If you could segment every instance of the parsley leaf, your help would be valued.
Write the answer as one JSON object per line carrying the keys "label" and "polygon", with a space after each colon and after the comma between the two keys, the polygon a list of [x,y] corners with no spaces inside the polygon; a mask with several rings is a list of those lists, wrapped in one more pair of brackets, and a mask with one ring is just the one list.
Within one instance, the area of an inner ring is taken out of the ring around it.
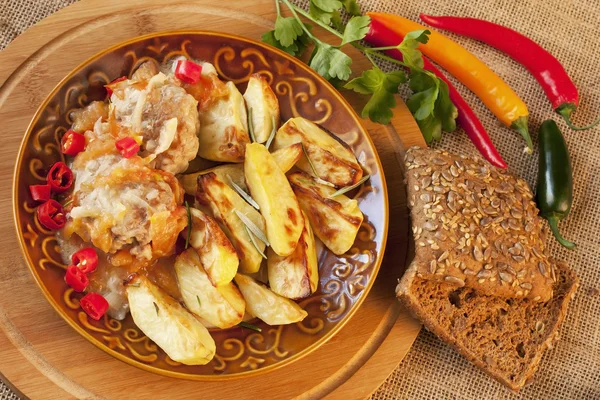
{"label": "parsley leaf", "polygon": [[263,42],[273,46],[280,49],[289,54],[293,56],[298,52],[298,46],[294,43],[289,46],[283,46],[275,37],[275,31],[273,30],[267,32],[262,35],[261,39]]}
{"label": "parsley leaf", "polygon": [[432,33],[428,30],[416,30],[408,33],[398,47],[398,49],[402,54],[405,63],[412,69],[423,69],[424,64],[421,51],[418,48],[420,44],[426,44],[429,39],[428,35]]}
{"label": "parsley leaf", "polygon": [[347,13],[353,16],[356,16],[361,15],[361,11],[360,7],[357,3],[356,0],[343,0],[343,6]]}
{"label": "parsley leaf", "polygon": [[347,80],[349,77],[351,72],[350,65],[352,63],[352,59],[340,50],[326,43],[317,41],[309,62],[309,66],[326,79],[336,78],[342,80]]}
{"label": "parsley leaf", "polygon": [[284,17],[278,16],[276,20],[274,34],[275,38],[279,41],[282,46],[286,47],[291,46],[294,42],[303,32],[302,27],[299,21],[293,17]]}
{"label": "parsley leaf", "polygon": [[356,16],[351,18],[345,28],[343,36],[342,45],[351,42],[360,40],[365,37],[369,30],[371,19],[367,16]]}
{"label": "parsley leaf", "polygon": [[384,124],[388,124],[393,116],[392,110],[396,105],[394,94],[398,93],[398,86],[402,83],[406,82],[406,77],[403,71],[394,71],[389,73],[385,73],[378,68],[374,68],[363,72],[361,76],[353,79],[344,86],[346,88],[362,94],[373,94],[362,110],[362,117],[371,119],[372,121]]}
{"label": "parsley leaf", "polygon": [[407,101],[407,106],[415,118],[420,128],[427,143],[440,139],[442,130],[453,132],[456,128],[456,122],[457,110],[450,100],[447,84],[436,77],[425,71],[413,71],[410,76],[410,87],[413,93]]}
{"label": "parsley leaf", "polygon": [[320,9],[326,12],[332,12],[338,10],[342,7],[342,3],[338,0],[311,0],[310,2]]}
{"label": "parsley leaf", "polygon": [[309,13],[311,17],[315,18],[315,20],[323,23],[327,25],[329,25],[333,16],[333,12],[327,12],[323,10],[318,7],[312,2],[310,2],[309,7]]}
{"label": "parsley leaf", "polygon": [[[296,38],[295,42],[288,46],[283,46],[280,41],[276,39],[274,30],[267,32],[263,34],[261,38],[263,42],[273,46],[282,50],[290,55],[299,57],[303,54],[307,47],[312,41],[304,31],[302,34]],[[312,30],[312,25],[304,23],[305,27],[309,30]]]}
{"label": "parsley leaf", "polygon": [[344,31],[344,27],[342,19],[339,11],[336,11],[331,14],[331,23],[336,30],[341,31],[339,32]]}

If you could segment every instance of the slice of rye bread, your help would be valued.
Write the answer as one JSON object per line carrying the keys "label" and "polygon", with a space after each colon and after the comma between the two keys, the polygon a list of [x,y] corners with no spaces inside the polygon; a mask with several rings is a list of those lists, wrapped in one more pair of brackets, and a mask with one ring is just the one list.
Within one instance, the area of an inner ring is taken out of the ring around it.
{"label": "slice of rye bread", "polygon": [[411,264],[396,289],[396,294],[414,316],[422,321],[427,329],[452,346],[460,353],[488,374],[513,390],[518,390],[531,380],[534,373],[546,348],[552,348],[558,337],[558,330],[564,319],[569,301],[574,297],[578,284],[578,279],[565,263],[559,262],[555,264],[556,276],[552,298],[545,302],[535,302],[530,299],[511,299],[479,294],[469,287],[460,287],[437,281],[428,280],[418,276],[416,263]]}

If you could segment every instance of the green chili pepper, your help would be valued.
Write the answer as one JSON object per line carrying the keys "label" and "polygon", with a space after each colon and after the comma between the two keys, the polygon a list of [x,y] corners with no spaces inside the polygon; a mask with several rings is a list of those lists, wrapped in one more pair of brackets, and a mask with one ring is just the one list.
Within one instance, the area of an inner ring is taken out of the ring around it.
{"label": "green chili pepper", "polygon": [[560,244],[570,249],[575,249],[575,244],[563,238],[558,229],[558,222],[569,215],[573,194],[573,185],[571,163],[566,143],[556,123],[552,120],[547,120],[542,123],[539,133],[539,164],[537,194],[537,203],[542,217],[547,219],[554,235]]}

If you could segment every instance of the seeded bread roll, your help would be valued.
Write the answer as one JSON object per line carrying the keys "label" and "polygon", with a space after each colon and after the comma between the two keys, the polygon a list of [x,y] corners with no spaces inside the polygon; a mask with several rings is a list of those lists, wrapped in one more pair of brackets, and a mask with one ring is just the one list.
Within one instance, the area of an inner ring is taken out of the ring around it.
{"label": "seeded bread roll", "polygon": [[547,302],[535,302],[529,299],[511,299],[482,295],[475,292],[473,288],[459,287],[448,283],[420,278],[417,274],[417,266],[413,263],[401,280],[396,290],[397,296],[414,316],[421,320],[427,329],[452,346],[460,353],[485,372],[513,390],[518,390],[531,380],[538,366],[544,351],[553,347],[559,336],[558,330],[564,319],[569,301],[574,297],[578,283],[577,278],[565,263],[556,263],[556,282],[553,286],[555,296]]}
{"label": "seeded bread roll", "polygon": [[411,209],[412,225],[416,248],[415,264],[417,276],[427,280],[442,281],[459,287],[466,286],[481,294],[506,298],[528,298],[540,303],[552,299],[554,268],[545,252],[545,231],[530,189],[525,181],[478,158],[452,155],[444,151],[414,147],[408,150],[405,158],[409,205]]}

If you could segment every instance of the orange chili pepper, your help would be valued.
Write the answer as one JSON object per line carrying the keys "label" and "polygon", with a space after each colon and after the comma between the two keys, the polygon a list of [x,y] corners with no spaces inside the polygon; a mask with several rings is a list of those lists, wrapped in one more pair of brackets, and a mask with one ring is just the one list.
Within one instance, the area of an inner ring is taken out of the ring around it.
{"label": "orange chili pepper", "polygon": [[484,63],[463,47],[445,36],[417,23],[400,16],[383,13],[369,12],[369,17],[404,36],[412,31],[426,29],[431,31],[428,43],[420,45],[419,49],[426,55],[445,69],[476,94],[497,118],[507,126],[513,128],[521,134],[527,143],[527,151],[531,152],[533,148],[532,141],[528,131],[527,123],[529,114],[526,105],[508,85]]}

